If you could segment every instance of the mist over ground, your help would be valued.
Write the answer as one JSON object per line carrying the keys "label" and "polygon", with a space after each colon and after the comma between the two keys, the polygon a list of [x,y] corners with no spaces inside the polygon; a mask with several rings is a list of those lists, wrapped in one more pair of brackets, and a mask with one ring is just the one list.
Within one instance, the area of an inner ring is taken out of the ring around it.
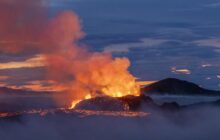
{"label": "mist over ground", "polygon": [[220,97],[210,96],[211,97],[207,96],[194,96],[174,95],[153,95],[149,96],[158,104],[160,104],[160,105],[164,103],[165,102],[175,102],[179,104],[180,105],[187,105],[194,104],[202,102],[210,102],[215,101],[219,99],[220,99]]}
{"label": "mist over ground", "polygon": [[194,139],[205,140],[211,139],[214,140],[218,140],[220,137],[219,131],[220,127],[220,112],[219,108],[208,107],[186,110],[175,112],[162,112],[156,111],[150,112],[151,114],[146,117],[142,117],[132,118],[127,117],[95,116],[84,117],[80,116],[71,115],[63,114],[56,114],[50,115],[43,117],[36,115],[29,115],[21,116],[16,119],[0,119],[0,134],[1,140],[10,140],[14,139],[31,140],[29,139],[36,140],[42,139],[51,140],[61,140],[76,139],[85,140],[89,139],[94,140],[102,139],[109,140],[115,139],[116,140],[151,139],[156,140],[162,139],[173,140],[196,140]]}

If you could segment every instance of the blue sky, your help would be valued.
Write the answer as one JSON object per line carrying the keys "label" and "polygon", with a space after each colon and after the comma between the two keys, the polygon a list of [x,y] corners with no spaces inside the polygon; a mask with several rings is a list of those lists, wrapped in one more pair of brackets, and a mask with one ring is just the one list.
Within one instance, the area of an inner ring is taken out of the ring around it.
{"label": "blue sky", "polygon": [[[220,1],[216,0],[188,0],[184,1],[180,0],[169,0],[165,1],[157,0],[139,0],[135,1],[127,0],[114,0],[110,1],[102,0],[91,0],[89,3],[88,0],[82,0],[74,3],[72,7],[68,7],[75,10],[83,20],[84,29],[88,35],[84,42],[91,45],[94,50],[105,50],[106,47],[122,49],[122,52],[113,52],[114,56],[128,56],[132,62],[131,71],[138,77],[145,80],[159,80],[168,77],[175,77],[195,82],[204,87],[215,89],[219,89],[220,80],[218,75],[220,74],[219,52],[220,42],[220,21],[218,13],[220,12]],[[127,47],[129,51],[123,53],[123,47]],[[185,70],[186,69],[191,72],[179,72],[177,70]],[[174,67],[177,71],[173,71]],[[149,40],[145,42],[142,40]]]}
{"label": "blue sky", "polygon": [[[63,10],[74,10],[80,16],[83,25],[83,29],[88,35],[80,41],[90,46],[91,51],[111,51],[115,57],[128,57],[132,63],[130,70],[134,75],[144,80],[158,80],[169,77],[175,77],[195,82],[204,87],[214,89],[220,90],[220,20],[219,16],[220,8],[220,0],[168,0],[164,1],[160,0],[86,0],[69,0],[65,1],[55,0],[50,5],[50,14],[52,15]],[[5,76],[10,76],[10,78],[4,77],[0,78],[2,83],[7,82],[8,85],[14,85],[18,86],[32,81],[43,80],[44,68],[18,68],[14,69],[0,70],[0,75]],[[0,59],[0,63],[19,61],[23,61],[30,58],[34,52],[28,52],[18,55],[1,54]]]}

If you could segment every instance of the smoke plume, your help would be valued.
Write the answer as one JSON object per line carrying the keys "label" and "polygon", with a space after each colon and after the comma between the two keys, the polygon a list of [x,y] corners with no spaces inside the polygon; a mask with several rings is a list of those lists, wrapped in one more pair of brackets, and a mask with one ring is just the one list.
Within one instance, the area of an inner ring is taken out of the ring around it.
{"label": "smoke plume", "polygon": [[47,71],[46,78],[56,81],[59,86],[64,86],[73,99],[80,99],[86,96],[97,96],[97,94],[103,94],[116,97],[126,95],[139,95],[139,88],[135,82],[135,78],[127,71],[130,64],[129,60],[126,58],[113,58],[110,53],[94,52],[89,52],[84,45],[79,45],[78,40],[82,38],[85,34],[81,29],[80,20],[78,16],[72,11],[64,11],[58,14],[54,17],[49,17],[47,6],[42,6],[43,0],[0,0],[0,17],[1,21],[0,26],[0,51],[8,53],[20,53],[23,51],[34,50],[39,54],[44,56],[45,64]]}

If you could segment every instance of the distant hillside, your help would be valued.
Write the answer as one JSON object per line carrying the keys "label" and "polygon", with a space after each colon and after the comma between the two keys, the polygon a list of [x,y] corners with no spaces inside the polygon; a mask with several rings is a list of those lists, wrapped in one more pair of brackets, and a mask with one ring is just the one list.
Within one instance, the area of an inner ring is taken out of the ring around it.
{"label": "distant hillside", "polygon": [[[6,87],[0,87],[0,94],[22,94],[30,92],[30,91],[23,90],[19,89],[14,89]],[[31,92],[33,92],[32,90]]]}
{"label": "distant hillside", "polygon": [[16,94],[21,95],[22,94],[26,94],[30,95],[31,94],[48,94],[53,92],[44,91],[40,92],[41,91],[34,91],[22,89],[15,89],[7,87],[0,87],[0,94],[7,94],[11,95],[12,94]]}
{"label": "distant hillside", "polygon": [[220,91],[209,90],[207,89],[202,88],[195,84],[190,82],[177,79],[173,78],[168,78],[163,80],[162,80],[147,86],[142,89],[142,93],[147,94],[155,94],[162,95],[166,94],[171,95],[194,95],[211,96],[220,96]]}

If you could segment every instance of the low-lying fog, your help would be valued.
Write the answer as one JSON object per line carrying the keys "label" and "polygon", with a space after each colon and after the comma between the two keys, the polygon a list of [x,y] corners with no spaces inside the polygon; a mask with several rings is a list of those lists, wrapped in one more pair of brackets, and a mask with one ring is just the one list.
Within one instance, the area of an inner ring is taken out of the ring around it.
{"label": "low-lying fog", "polygon": [[12,140],[16,139],[21,140],[69,140],[67,139],[75,140],[122,140],[147,140],[145,139],[154,140],[220,140],[220,134],[219,132],[220,128],[220,112],[219,108],[205,107],[207,108],[201,108],[196,110],[184,111],[174,113],[150,112],[152,114],[150,116],[137,118],[113,117],[96,116],[90,117],[83,117],[68,115],[51,115],[46,117],[32,116],[21,117],[21,121],[9,120],[0,120],[0,136],[1,140]]}
{"label": "low-lying fog", "polygon": [[165,102],[175,102],[179,104],[180,105],[187,105],[203,102],[208,102],[215,101],[219,99],[220,99],[220,97],[216,96],[193,96],[171,95],[151,95],[150,97],[158,104],[160,105],[164,103]]}

